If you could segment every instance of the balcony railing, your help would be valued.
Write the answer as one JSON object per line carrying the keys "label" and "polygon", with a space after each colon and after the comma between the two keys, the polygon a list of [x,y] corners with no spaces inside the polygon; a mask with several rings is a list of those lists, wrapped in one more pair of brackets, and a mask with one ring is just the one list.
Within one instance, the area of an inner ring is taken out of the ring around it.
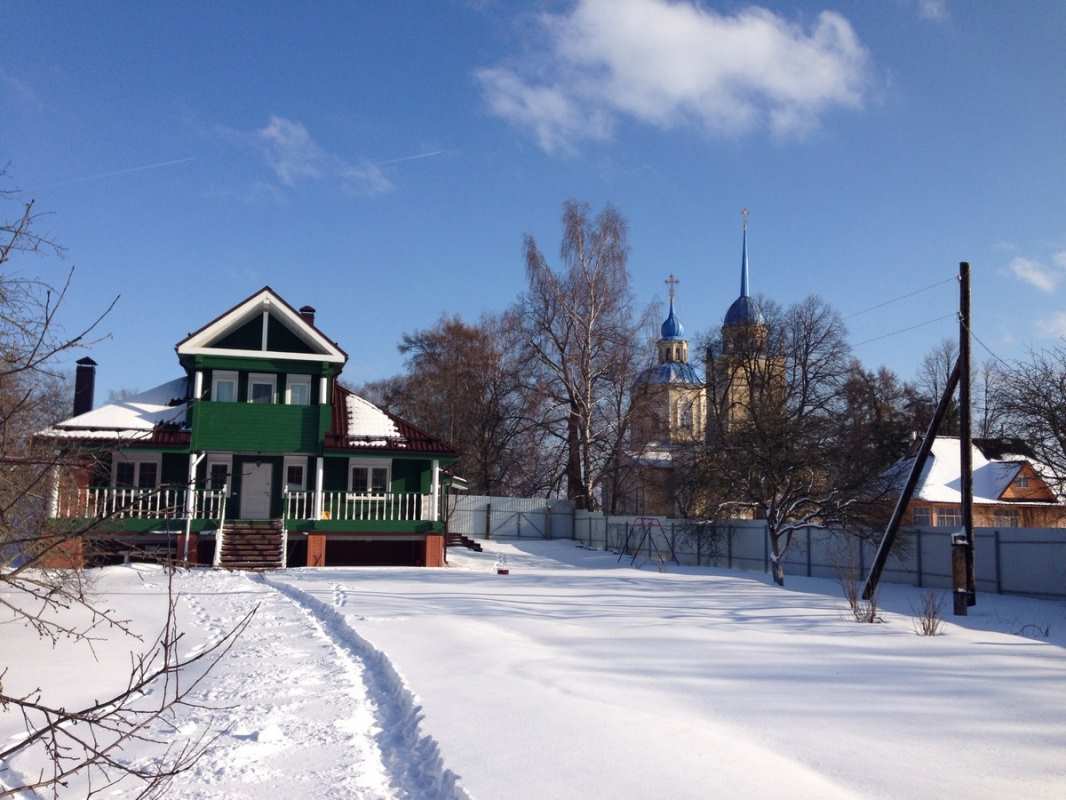
{"label": "balcony railing", "polygon": [[[432,495],[416,493],[367,494],[355,492],[334,491],[322,493],[322,519],[349,521],[411,521],[428,520],[432,518]],[[291,491],[284,494],[283,508],[285,519],[302,520],[315,520],[315,493],[311,491]]]}
{"label": "balcony railing", "polygon": [[[100,487],[96,488],[79,488],[75,490],[60,492],[56,506],[56,518],[184,519],[186,515],[186,502],[188,489],[182,487],[146,489]],[[192,519],[214,519],[222,516],[226,494],[226,490],[206,490],[198,489],[193,491]]]}

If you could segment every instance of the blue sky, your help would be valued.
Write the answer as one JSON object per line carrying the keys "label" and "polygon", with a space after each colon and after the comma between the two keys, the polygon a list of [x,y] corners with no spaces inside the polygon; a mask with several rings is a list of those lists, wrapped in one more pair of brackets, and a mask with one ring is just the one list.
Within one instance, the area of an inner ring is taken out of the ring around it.
{"label": "blue sky", "polygon": [[[973,263],[975,331],[1006,358],[1066,334],[1066,109],[1064,98],[1066,3],[1003,4],[921,0],[765,4],[585,0],[579,3],[434,2],[283,4],[42,4],[0,1],[6,36],[0,55],[0,161],[10,161],[13,181],[50,213],[45,226],[69,249],[66,261],[39,260],[22,268],[55,279],[75,265],[75,299],[64,320],[71,329],[122,293],[107,326],[112,338],[95,346],[100,393],[118,387],[146,388],[175,375],[174,342],[236,301],[268,283],[296,305],[316,305],[321,326],[352,354],[345,376],[353,384],[397,372],[399,336],[451,311],[469,318],[505,307],[523,286],[522,234],[531,232],[549,254],[557,251],[561,202],[569,197],[617,206],[629,221],[633,285],[641,303],[663,298],[666,274],[679,275],[679,314],[691,333],[716,326],[738,291],[739,209],[749,207],[752,287],[785,304],[816,291],[847,315],[951,276],[960,259]],[[924,351],[956,328],[950,319],[876,341],[869,339],[953,312],[957,289],[951,283],[847,321],[857,353],[869,367],[885,363],[909,378]]]}

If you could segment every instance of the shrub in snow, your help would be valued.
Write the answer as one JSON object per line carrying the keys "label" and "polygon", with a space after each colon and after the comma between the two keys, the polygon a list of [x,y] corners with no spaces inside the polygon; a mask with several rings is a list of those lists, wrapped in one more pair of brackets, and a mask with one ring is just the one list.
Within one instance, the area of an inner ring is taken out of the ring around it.
{"label": "shrub in snow", "polygon": [[916,634],[923,636],[935,636],[941,633],[942,614],[941,616],[943,599],[940,593],[928,590],[921,598],[915,612],[915,616],[912,621]]}

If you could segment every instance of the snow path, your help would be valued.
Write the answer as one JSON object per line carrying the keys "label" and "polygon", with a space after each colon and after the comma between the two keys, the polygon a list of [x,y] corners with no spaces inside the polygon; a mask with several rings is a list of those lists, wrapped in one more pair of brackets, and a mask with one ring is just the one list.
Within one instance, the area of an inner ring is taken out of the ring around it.
{"label": "snow path", "polygon": [[[376,740],[400,796],[428,800],[468,800],[468,796],[458,783],[458,776],[444,766],[439,747],[434,739],[421,733],[422,710],[417,700],[386,656],[358,634],[335,608],[299,588],[261,575],[257,580],[283,594],[304,609],[316,629],[329,638],[338,654],[338,660],[361,664],[365,685],[372,696],[380,720]],[[333,593],[334,605],[343,606],[346,598],[340,587],[336,586]]]}
{"label": "snow path", "polygon": [[206,726],[229,728],[193,769],[179,777],[168,792],[168,798],[233,798],[296,797],[377,799],[406,796],[396,791],[377,744],[377,705],[366,691],[364,665],[340,651],[310,613],[276,591],[242,574],[190,573],[181,580],[181,601],[190,616],[182,621],[186,627],[199,629],[213,642],[254,606],[259,606],[254,619],[231,652],[214,669],[205,682],[201,702],[209,708],[182,715],[180,732],[187,733]]}

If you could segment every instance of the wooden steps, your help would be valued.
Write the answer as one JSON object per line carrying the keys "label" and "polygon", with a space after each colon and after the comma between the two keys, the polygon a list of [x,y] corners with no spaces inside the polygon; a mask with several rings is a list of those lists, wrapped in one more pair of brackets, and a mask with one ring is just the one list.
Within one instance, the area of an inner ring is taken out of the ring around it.
{"label": "wooden steps", "polygon": [[456,533],[448,533],[446,543],[448,547],[455,547],[462,546],[474,551],[479,552],[483,551],[481,544],[475,540],[465,535]]}
{"label": "wooden steps", "polygon": [[227,523],[224,532],[220,561],[221,568],[236,570],[256,570],[279,569],[283,567],[284,560],[282,551],[284,540],[281,520],[236,520]]}

